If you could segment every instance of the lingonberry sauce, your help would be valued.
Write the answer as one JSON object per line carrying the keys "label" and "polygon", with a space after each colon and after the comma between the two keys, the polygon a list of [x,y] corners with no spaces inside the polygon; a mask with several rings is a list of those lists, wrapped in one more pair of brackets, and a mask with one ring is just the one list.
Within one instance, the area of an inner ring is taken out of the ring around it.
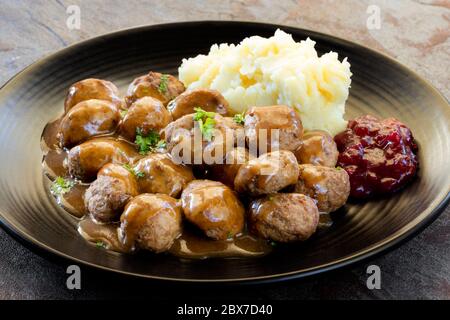
{"label": "lingonberry sauce", "polygon": [[340,152],[337,165],[346,170],[350,177],[351,191],[351,196],[357,198],[365,198],[376,195],[393,193],[410,181],[417,171],[418,163],[416,155],[418,149],[410,129],[404,124],[394,118],[390,118],[382,120],[370,115],[366,115],[349,121],[347,129],[334,137]]}

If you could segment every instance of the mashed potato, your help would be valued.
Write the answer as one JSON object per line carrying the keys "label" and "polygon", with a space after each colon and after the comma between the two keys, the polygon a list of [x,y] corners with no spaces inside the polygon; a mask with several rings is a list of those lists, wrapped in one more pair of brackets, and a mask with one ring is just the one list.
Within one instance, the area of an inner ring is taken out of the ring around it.
{"label": "mashed potato", "polygon": [[208,55],[199,55],[193,58],[184,59],[179,69],[179,78],[189,89],[200,88],[216,89],[222,93],[236,113],[242,112],[251,106],[282,104],[295,108],[301,116],[304,127],[308,130],[317,129],[327,130],[333,135],[345,129],[346,123],[343,117],[345,112],[345,102],[348,97],[351,78],[350,65],[345,58],[341,63],[336,52],[329,52],[319,57],[314,47],[316,43],[309,39],[296,43],[290,35],[278,29],[273,36],[269,38],[254,36],[244,39],[239,45],[217,44],[212,46]]}

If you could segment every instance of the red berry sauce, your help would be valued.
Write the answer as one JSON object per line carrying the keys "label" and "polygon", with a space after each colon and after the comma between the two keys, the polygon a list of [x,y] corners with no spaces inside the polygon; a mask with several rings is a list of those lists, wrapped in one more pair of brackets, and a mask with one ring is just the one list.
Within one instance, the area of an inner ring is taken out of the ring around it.
{"label": "red berry sauce", "polygon": [[351,196],[357,198],[366,198],[372,196],[393,193],[402,187],[413,178],[417,170],[418,163],[416,155],[418,149],[410,129],[404,124],[393,118],[381,120],[371,115],[366,115],[349,121],[347,128],[344,132],[338,134],[334,138],[340,152],[337,165],[346,170],[350,177],[351,191]]}

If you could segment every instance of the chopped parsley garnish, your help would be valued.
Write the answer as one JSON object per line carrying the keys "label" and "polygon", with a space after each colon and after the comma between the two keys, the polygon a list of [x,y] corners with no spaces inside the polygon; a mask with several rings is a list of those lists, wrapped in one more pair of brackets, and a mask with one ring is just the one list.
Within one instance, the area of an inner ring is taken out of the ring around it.
{"label": "chopped parsley garnish", "polygon": [[338,167],[337,165],[336,170],[343,170],[343,168],[339,166]]}
{"label": "chopped parsley garnish", "polygon": [[212,112],[208,112],[199,107],[195,107],[197,108],[194,108],[195,112],[194,116],[194,120],[197,121],[200,130],[203,136],[207,141],[211,141],[213,134],[214,128],[216,123],[214,119],[216,113]]}
{"label": "chopped parsley garnish", "polygon": [[158,87],[158,91],[163,94],[165,94],[168,90],[168,80],[169,82],[168,75],[167,75],[162,74],[160,78],[160,82]]}
{"label": "chopped parsley garnish", "polygon": [[245,112],[241,113],[239,113],[234,115],[233,119],[235,123],[242,125],[244,124],[245,120]]}
{"label": "chopped parsley garnish", "polygon": [[195,121],[204,120],[206,119],[204,118],[213,118],[215,117],[215,113],[213,112],[208,112],[204,110],[200,107],[195,107],[194,110],[195,111],[194,118]]}
{"label": "chopped parsley garnish", "polygon": [[143,155],[144,155],[155,150],[156,149],[161,148],[165,148],[166,144],[164,140],[163,139],[162,141],[160,136],[157,132],[153,131],[150,131],[148,135],[144,135],[141,128],[137,128],[136,131],[136,135],[135,144],[137,144],[139,148],[139,153]]}
{"label": "chopped parsley garnish", "polygon": [[138,178],[142,178],[146,175],[144,174],[146,173],[138,171],[130,166],[129,164],[123,164],[123,167],[131,173]]}
{"label": "chopped parsley garnish", "polygon": [[65,179],[62,177],[58,176],[52,184],[51,187],[51,192],[55,195],[59,196],[64,194],[70,191],[70,190],[74,185],[75,183],[71,180]]}
{"label": "chopped parsley garnish", "polygon": [[158,141],[158,142],[155,147],[157,149],[162,148],[166,148],[166,142],[165,140],[162,140]]}
{"label": "chopped parsley garnish", "polygon": [[229,239],[233,238],[233,236],[232,232],[228,231],[227,234],[227,239]]}
{"label": "chopped parsley garnish", "polygon": [[200,129],[202,133],[204,138],[208,141],[211,141],[213,136],[213,132],[215,124],[215,120],[210,118],[207,118],[203,124],[203,121],[201,120],[198,121]]}
{"label": "chopped parsley garnish", "polygon": [[120,110],[120,114],[121,118],[124,118],[126,115],[128,111],[129,110]]}
{"label": "chopped parsley garnish", "polygon": [[272,241],[271,240],[270,244],[273,248],[274,247],[278,244],[276,242]]}
{"label": "chopped parsley garnish", "polygon": [[105,243],[101,241],[97,241],[96,243],[96,247],[99,248],[105,248],[107,247]]}

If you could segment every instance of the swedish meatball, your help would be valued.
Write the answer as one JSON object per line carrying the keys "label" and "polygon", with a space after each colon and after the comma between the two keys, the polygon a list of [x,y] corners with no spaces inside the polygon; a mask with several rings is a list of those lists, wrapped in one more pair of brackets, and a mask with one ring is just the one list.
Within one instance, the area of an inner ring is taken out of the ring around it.
{"label": "swedish meatball", "polygon": [[269,195],[264,198],[255,200],[251,203],[249,215],[249,220],[250,230],[254,233],[264,238],[280,242],[304,241],[310,237],[316,230],[319,220],[319,211],[314,201],[309,197],[305,195],[296,193],[281,193]]}
{"label": "swedish meatball", "polygon": [[235,146],[237,139],[237,130],[239,126],[227,117],[223,117],[218,114],[214,114],[214,126],[212,130],[212,135],[210,140],[206,139],[202,133],[198,121],[195,121],[194,114],[190,114],[181,117],[168,125],[163,131],[163,135],[167,143],[167,149],[172,155],[177,163],[194,164],[213,164],[221,161],[227,150],[231,150]]}
{"label": "swedish meatball", "polygon": [[193,113],[182,117],[168,124],[162,131],[162,135],[166,142],[167,151],[171,154],[177,163],[192,164],[194,163],[195,155],[199,153],[202,155],[203,145],[202,147],[203,141],[197,141],[198,143],[194,145],[194,127],[195,123]]}
{"label": "swedish meatball", "polygon": [[120,114],[116,106],[110,102],[102,100],[91,99],[91,100],[82,101],[68,111],[68,113],[62,118],[59,129],[58,136],[61,147],[71,147],[84,141],[92,137],[99,135],[108,134],[114,132],[120,120]]}
{"label": "swedish meatball", "polygon": [[334,141],[332,136],[325,131],[317,130],[306,132],[303,136],[302,142],[301,146],[293,153],[296,155],[297,159],[300,164],[308,164],[319,165],[329,167],[335,167],[336,165],[339,154],[336,143]]}
{"label": "swedish meatball", "polygon": [[234,188],[234,181],[238,171],[242,165],[255,158],[255,157],[248,152],[248,150],[242,147],[237,147],[226,153],[222,164],[216,164],[210,167],[210,176],[232,188]]}
{"label": "swedish meatball", "polygon": [[82,80],[72,85],[69,89],[64,104],[66,113],[74,106],[83,101],[93,99],[104,100],[112,102],[120,106],[120,99],[118,96],[118,89],[112,82],[104,80],[98,79],[90,78],[88,79]]}
{"label": "swedish meatball", "polygon": [[116,221],[119,217],[128,201],[133,197],[138,195],[138,187],[135,176],[131,172],[121,165],[109,163],[102,167],[102,169],[97,173],[97,178],[89,187],[86,191],[84,200],[86,209],[92,216],[96,220],[102,222],[109,222]]}
{"label": "swedish meatball", "polygon": [[120,218],[119,238],[125,247],[132,249],[137,248],[158,252],[167,251],[172,245],[175,239],[181,234],[182,228],[181,224],[182,220],[179,202],[175,199],[165,194],[152,194],[144,193],[135,197],[127,204],[123,213]]}
{"label": "swedish meatball", "polygon": [[320,212],[331,212],[336,210],[345,204],[350,192],[350,187],[349,176],[345,170],[321,166],[316,166],[308,164],[303,165],[299,165],[299,179],[295,186],[295,192],[305,194],[316,200]]}
{"label": "swedish meatball", "polygon": [[171,115],[160,101],[151,97],[143,97],[133,103],[120,124],[120,134],[128,140],[134,142],[136,137],[136,130],[139,128],[144,135],[148,135],[151,130],[158,133],[172,121]]}
{"label": "swedish meatball", "polygon": [[175,120],[185,115],[190,114],[195,112],[194,108],[200,107],[204,110],[210,112],[215,112],[223,116],[228,115],[229,111],[229,105],[228,103],[219,91],[208,89],[195,89],[191,91],[187,91],[181,94],[173,100],[169,102],[167,106],[168,110],[172,115]]}
{"label": "swedish meatball", "polygon": [[[223,158],[227,152],[232,150],[236,145],[238,137],[240,133],[239,129],[242,129],[242,127],[235,123],[231,117],[223,117],[219,114],[215,114],[214,121],[214,128],[211,139],[206,141],[203,145],[203,163],[210,165],[221,163]],[[244,130],[242,130],[242,136],[244,136]]]}
{"label": "swedish meatball", "polygon": [[169,154],[163,154],[153,153],[139,160],[134,167],[134,171],[141,175],[138,180],[139,190],[143,193],[158,193],[167,194],[173,197],[178,197],[183,189],[190,181],[194,180],[192,169],[183,165],[178,165],[173,162]]}
{"label": "swedish meatball", "polygon": [[118,140],[111,138],[95,138],[79,145],[70,150],[68,156],[68,166],[69,172],[72,176],[85,182],[89,182],[95,179],[98,171],[107,163],[127,163],[132,162],[139,156],[134,149],[132,145],[120,140]]}
{"label": "swedish meatball", "polygon": [[159,72],[150,72],[146,75],[144,75],[137,78],[130,84],[125,99],[127,106],[131,106],[132,103],[141,98],[147,96],[155,98],[161,101],[166,106],[168,102],[186,90],[182,82],[172,75],[157,73]]}
{"label": "swedish meatball", "polygon": [[[244,126],[246,139],[250,150],[258,148],[258,155],[263,153],[273,150],[283,150],[294,151],[299,148],[303,134],[303,128],[301,120],[298,114],[293,109],[283,105],[274,105],[276,106],[252,107],[246,113]],[[260,141],[261,136],[267,137],[265,146],[264,141]]]}
{"label": "swedish meatball", "polygon": [[182,208],[186,219],[202,230],[208,237],[218,240],[224,240],[232,237],[242,232],[244,225],[244,208],[234,192],[230,188],[219,182],[208,180],[192,180],[183,191],[181,196],[182,204]]}
{"label": "swedish meatball", "polygon": [[289,151],[282,150],[264,154],[256,159],[250,160],[239,168],[234,183],[235,190],[238,192],[244,192],[250,195],[255,196],[277,192],[282,189],[297,182],[299,170],[296,158],[293,153]]}

